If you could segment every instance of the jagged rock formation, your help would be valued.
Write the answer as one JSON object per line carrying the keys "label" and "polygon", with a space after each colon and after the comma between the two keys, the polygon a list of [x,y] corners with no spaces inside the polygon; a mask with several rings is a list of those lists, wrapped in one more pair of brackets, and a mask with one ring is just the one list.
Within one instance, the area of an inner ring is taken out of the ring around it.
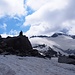
{"label": "jagged rock formation", "polygon": [[41,52],[45,54],[44,55],[47,57],[50,57],[57,56],[57,52],[52,49],[51,47],[44,44],[39,44],[32,47],[36,49],[41,49]]}
{"label": "jagged rock formation", "polygon": [[71,55],[67,56],[59,56],[58,59],[59,64],[60,63],[73,64],[75,65],[75,56]]}
{"label": "jagged rock formation", "polygon": [[14,37],[0,38],[0,53],[7,52],[11,53],[12,54],[17,54],[15,53],[19,54],[23,54],[25,55],[29,52],[28,51],[32,50],[32,46],[28,38],[29,37],[24,36],[22,32],[22,30],[19,35],[19,36]]}
{"label": "jagged rock formation", "polygon": [[7,55],[10,54],[22,56],[33,56],[40,57],[44,58],[44,56],[40,54],[38,50],[32,48],[32,46],[28,38],[27,36],[26,38],[25,34],[24,36],[22,30],[19,35],[20,36],[13,37],[9,37],[9,36],[6,38],[4,38],[0,37],[0,54],[6,55],[7,53]]}

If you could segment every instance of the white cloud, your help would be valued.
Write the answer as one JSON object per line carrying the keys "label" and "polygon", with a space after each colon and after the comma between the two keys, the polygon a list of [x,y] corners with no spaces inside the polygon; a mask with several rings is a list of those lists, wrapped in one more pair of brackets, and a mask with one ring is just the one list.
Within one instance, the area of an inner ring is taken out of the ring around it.
{"label": "white cloud", "polygon": [[[42,6],[36,11],[33,14],[29,15],[26,17],[26,21],[24,25],[27,25],[28,24],[36,25],[38,23],[42,22],[42,21],[51,21],[51,22],[53,21],[54,22],[53,20],[55,19],[60,20],[59,17],[62,18],[62,15],[61,14],[62,14],[62,11],[59,10],[63,10],[67,4],[67,2],[66,2],[67,0],[66,1],[65,0],[62,1],[62,0],[58,0],[58,1],[54,0],[53,1],[49,0],[49,1],[47,0],[48,2],[45,3],[45,4]],[[34,3],[33,5],[36,4]],[[38,5],[34,6],[35,7]],[[33,6],[31,5],[31,7]],[[37,1],[37,0],[34,0]],[[61,4],[61,3],[63,3]],[[39,1],[40,2],[40,1]],[[43,2],[43,1],[42,2]],[[61,3],[60,3],[61,2]],[[36,3],[37,4],[37,3]],[[39,4],[39,3],[38,3]],[[60,3],[60,4],[59,3]],[[34,9],[34,8],[33,8]],[[46,22],[47,23],[47,22]],[[33,24],[32,23],[33,23]]]}
{"label": "white cloud", "polygon": [[4,38],[5,38],[9,36],[13,37],[13,35],[9,35],[9,34],[4,33],[0,35]]}
{"label": "white cloud", "polygon": [[0,28],[4,30],[6,30],[7,25],[5,23],[2,25],[0,25]]}
{"label": "white cloud", "polygon": [[11,17],[17,16],[20,17],[26,14],[25,8],[24,5],[24,0],[0,0],[0,18],[6,16],[7,15]]}
{"label": "white cloud", "polygon": [[48,2],[52,0],[27,0],[26,4],[28,4],[26,5],[30,7],[34,10],[37,10],[42,6]]}
{"label": "white cloud", "polygon": [[9,33],[9,35],[15,35],[19,34],[19,31],[11,29]]}
{"label": "white cloud", "polygon": [[[37,3],[38,6],[36,8],[36,4],[33,4],[35,3],[30,4],[30,7],[34,10],[36,11],[32,14],[27,16],[26,19],[25,24],[24,22],[25,27],[27,25],[31,25],[31,26],[30,30],[25,34],[32,35],[46,34],[50,34],[52,32],[57,32],[63,30],[65,28],[63,24],[63,21],[64,23],[67,19],[68,18],[64,16],[66,16],[66,10],[68,10],[70,0],[44,0],[47,2],[43,4],[41,3],[39,3],[44,1],[40,0],[40,1],[41,2],[36,2],[38,0],[35,0],[36,3]],[[40,8],[39,6],[40,4]]]}
{"label": "white cloud", "polygon": [[63,28],[67,29],[69,31],[66,33],[74,35],[75,33],[75,18],[74,20],[70,20],[63,23]]}
{"label": "white cloud", "polygon": [[19,31],[11,29],[9,33],[7,33],[5,32],[0,35],[5,38],[9,36],[11,37],[20,35],[19,34]]}
{"label": "white cloud", "polygon": [[69,33],[75,33],[74,31],[75,27],[75,22],[74,24],[75,18],[74,14],[75,16],[75,7],[74,9],[75,5],[75,1],[73,0],[45,0],[45,4],[42,0],[38,0],[38,3],[37,0],[34,1],[34,0],[31,2],[31,0],[30,1],[28,0],[30,2],[26,3],[34,10],[36,11],[32,14],[30,15],[29,15],[25,18],[26,20],[24,24],[25,26],[27,25],[31,25],[31,26],[30,30],[25,34],[32,35],[46,34],[50,34],[52,32],[56,32],[64,30],[64,29],[68,31],[67,33],[71,34]]}
{"label": "white cloud", "polygon": [[[52,30],[54,33],[54,26],[48,24],[44,22],[40,23],[42,24],[32,25],[31,24],[30,30],[25,33],[27,36],[38,35],[42,35],[40,34],[47,35],[48,35],[52,33]],[[55,33],[57,31],[56,29]]]}
{"label": "white cloud", "polygon": [[[28,6],[32,8],[33,10],[37,10],[41,8],[39,7],[45,6],[43,5],[48,6],[50,6],[48,7],[53,9],[54,7],[54,9],[57,8],[61,8],[61,7],[65,5],[63,4],[66,4],[65,0],[27,0],[27,4],[26,2],[27,6]],[[68,0],[66,0],[66,1],[67,1]]]}

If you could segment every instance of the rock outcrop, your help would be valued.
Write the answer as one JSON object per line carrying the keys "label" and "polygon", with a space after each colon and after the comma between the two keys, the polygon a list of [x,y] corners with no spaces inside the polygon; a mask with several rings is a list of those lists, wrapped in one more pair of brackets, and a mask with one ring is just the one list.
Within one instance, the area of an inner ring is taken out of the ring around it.
{"label": "rock outcrop", "polygon": [[28,38],[27,36],[26,38],[25,34],[24,36],[22,30],[19,35],[14,37],[7,36],[9,37],[5,38],[0,37],[0,54],[5,55],[14,54],[12,55],[25,56],[31,56],[44,58],[49,56],[44,56],[40,54],[38,50],[32,48],[32,46]]}
{"label": "rock outcrop", "polygon": [[33,49],[31,44],[28,38],[29,37],[27,37],[23,35],[22,34],[22,30],[19,35],[19,36],[14,37],[0,38],[0,53],[7,52],[11,53],[12,54],[21,54],[19,53],[23,54],[22,53],[25,55],[31,50]]}
{"label": "rock outcrop", "polygon": [[75,65],[75,56],[70,56],[72,55],[68,56],[59,56],[58,59],[59,64],[60,63],[73,64]]}

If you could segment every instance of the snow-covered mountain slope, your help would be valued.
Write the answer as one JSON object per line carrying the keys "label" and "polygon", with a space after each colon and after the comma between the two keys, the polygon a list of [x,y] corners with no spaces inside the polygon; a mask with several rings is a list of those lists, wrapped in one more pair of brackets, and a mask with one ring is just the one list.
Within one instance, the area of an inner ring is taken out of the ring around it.
{"label": "snow-covered mountain slope", "polygon": [[47,59],[32,57],[23,57],[8,55],[10,56],[5,56],[5,57],[1,55],[0,56],[0,75],[75,75],[75,66],[70,64],[69,66],[69,64],[65,64],[59,63],[57,62],[57,58],[52,58],[51,60]]}
{"label": "snow-covered mountain slope", "polygon": [[[46,47],[49,46],[53,49],[58,52],[58,51],[62,53],[66,53],[70,54],[75,53],[75,38],[74,40],[71,36],[63,35],[59,35],[55,37],[38,37],[30,38],[30,40],[32,44],[33,47],[37,45],[41,45],[45,44],[46,46],[45,49],[42,50],[47,50],[47,48]],[[40,50],[42,48],[37,48]]]}

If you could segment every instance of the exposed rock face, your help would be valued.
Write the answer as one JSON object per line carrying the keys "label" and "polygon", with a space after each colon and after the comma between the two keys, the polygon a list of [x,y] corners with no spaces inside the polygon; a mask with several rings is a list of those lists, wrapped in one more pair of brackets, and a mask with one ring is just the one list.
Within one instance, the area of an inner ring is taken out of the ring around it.
{"label": "exposed rock face", "polygon": [[61,33],[55,33],[50,37],[57,37],[63,35],[69,36],[67,34]]}
{"label": "exposed rock face", "polygon": [[24,51],[25,52],[27,50],[31,50],[32,48],[31,44],[27,37],[25,36],[16,36],[18,37],[13,37],[4,39],[5,44],[6,42],[7,47],[11,47],[16,50],[20,50],[19,51],[21,50],[21,52]]}
{"label": "exposed rock face", "polygon": [[75,65],[75,56],[59,56],[58,61],[60,63],[62,63],[73,64]]}
{"label": "exposed rock face", "polygon": [[13,37],[1,38],[0,41],[0,54],[2,52],[6,52],[4,51],[9,52],[14,54],[17,53],[24,53],[24,54],[28,53],[28,51],[32,50],[32,46],[28,38],[28,37],[22,35],[22,32],[20,32],[19,36]]}
{"label": "exposed rock face", "polygon": [[22,30],[19,35],[20,36],[13,37],[9,37],[9,36],[6,38],[4,38],[0,37],[0,54],[4,55],[8,54],[6,55],[10,54],[22,56],[29,56],[40,57],[44,58],[45,57],[41,55],[38,50],[32,48],[32,46],[28,38],[29,37],[24,36]]}
{"label": "exposed rock face", "polygon": [[[45,56],[41,55],[38,50],[32,48],[32,46],[28,38],[29,37],[24,36],[22,30],[19,35],[20,36],[13,37],[9,37],[9,36],[6,38],[0,38],[0,54],[4,55],[8,54],[6,55],[10,54],[22,56],[31,56],[38,57],[45,58]],[[46,55],[46,57],[47,57],[47,56]]]}
{"label": "exposed rock face", "polygon": [[50,59],[52,58],[50,57],[57,57],[57,52],[55,51],[50,47],[48,47],[48,50],[43,52],[45,56],[46,57]]}

